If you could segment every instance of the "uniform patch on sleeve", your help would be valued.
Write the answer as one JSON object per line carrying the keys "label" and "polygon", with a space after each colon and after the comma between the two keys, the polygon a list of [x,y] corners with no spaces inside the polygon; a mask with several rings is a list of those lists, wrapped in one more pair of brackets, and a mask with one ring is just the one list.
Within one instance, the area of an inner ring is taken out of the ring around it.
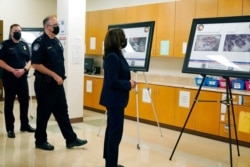
{"label": "uniform patch on sleeve", "polygon": [[40,48],[40,44],[36,43],[35,45],[34,43],[33,50],[36,51]]}
{"label": "uniform patch on sleeve", "polygon": [[26,46],[23,46],[23,49],[26,50],[27,50]]}
{"label": "uniform patch on sleeve", "polygon": [[2,46],[4,45],[0,44],[0,50],[4,47]]}

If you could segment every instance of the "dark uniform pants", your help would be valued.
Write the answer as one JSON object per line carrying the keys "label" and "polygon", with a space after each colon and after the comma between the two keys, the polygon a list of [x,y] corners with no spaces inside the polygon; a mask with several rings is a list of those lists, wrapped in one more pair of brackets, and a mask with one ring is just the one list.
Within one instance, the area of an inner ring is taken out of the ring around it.
{"label": "dark uniform pants", "polygon": [[63,136],[66,140],[67,143],[70,142],[74,141],[77,137],[75,133],[74,132],[69,119],[67,102],[63,85],[58,85],[54,82],[42,85],[35,80],[35,90],[37,101],[37,117],[35,137],[36,141],[37,144],[45,142],[47,142],[47,135],[46,130],[48,121],[51,115],[52,114],[53,114],[58,124]]}
{"label": "dark uniform pants", "polygon": [[25,127],[28,126],[28,116],[29,98],[29,94],[27,77],[25,76],[24,76],[20,78],[10,77],[7,79],[3,79],[3,85],[5,93],[4,108],[5,119],[6,129],[8,131],[14,131],[14,126],[15,118],[13,113],[14,101],[17,94],[19,105],[20,103],[20,113],[21,127]]}
{"label": "dark uniform pants", "polygon": [[124,116],[124,109],[107,109],[107,115],[108,113],[107,121],[107,125],[105,134],[104,145],[104,154],[103,156],[106,161],[106,167],[117,167],[118,161],[119,149],[119,145],[121,141],[123,132]]}

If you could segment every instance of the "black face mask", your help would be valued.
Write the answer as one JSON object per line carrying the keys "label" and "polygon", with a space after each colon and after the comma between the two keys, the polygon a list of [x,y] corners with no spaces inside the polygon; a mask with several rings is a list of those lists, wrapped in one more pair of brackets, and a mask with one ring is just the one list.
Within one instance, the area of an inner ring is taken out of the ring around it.
{"label": "black face mask", "polygon": [[60,30],[59,27],[60,26],[55,26],[57,27],[53,27],[53,29],[52,33],[56,35],[58,34]]}
{"label": "black face mask", "polygon": [[125,39],[121,44],[122,48],[125,48],[127,45],[127,38],[125,38]]}
{"label": "black face mask", "polygon": [[21,38],[21,32],[14,32],[13,34],[13,38],[16,40],[20,40]]}

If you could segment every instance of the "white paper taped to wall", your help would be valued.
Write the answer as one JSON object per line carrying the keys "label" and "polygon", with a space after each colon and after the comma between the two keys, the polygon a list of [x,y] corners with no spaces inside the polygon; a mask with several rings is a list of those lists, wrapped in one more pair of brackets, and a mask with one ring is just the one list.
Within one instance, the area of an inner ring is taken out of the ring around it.
{"label": "white paper taped to wall", "polygon": [[238,131],[245,133],[248,133],[249,135],[250,131],[250,112],[242,111],[240,111],[238,125]]}
{"label": "white paper taped to wall", "polygon": [[145,88],[141,91],[143,91],[142,94],[143,94],[142,97],[142,101],[146,103],[151,103],[151,89]]}
{"label": "white paper taped to wall", "polygon": [[190,102],[190,92],[186,91],[180,91],[179,94],[179,106],[182,107],[189,108]]}
{"label": "white paper taped to wall", "polygon": [[96,38],[95,37],[91,37],[90,40],[90,50],[95,50],[96,48]]}
{"label": "white paper taped to wall", "polygon": [[86,83],[86,92],[91,93],[92,93],[92,81],[91,80],[87,80]]}

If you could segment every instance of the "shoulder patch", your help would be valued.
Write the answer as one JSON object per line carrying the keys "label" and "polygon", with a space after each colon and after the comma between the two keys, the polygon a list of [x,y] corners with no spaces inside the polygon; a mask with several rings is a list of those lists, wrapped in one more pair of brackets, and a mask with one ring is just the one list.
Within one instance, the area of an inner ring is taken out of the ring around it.
{"label": "shoulder patch", "polygon": [[33,50],[36,51],[40,48],[40,44],[39,43],[35,43],[33,47]]}
{"label": "shoulder patch", "polygon": [[26,46],[24,44],[23,49],[26,51],[27,50]]}

